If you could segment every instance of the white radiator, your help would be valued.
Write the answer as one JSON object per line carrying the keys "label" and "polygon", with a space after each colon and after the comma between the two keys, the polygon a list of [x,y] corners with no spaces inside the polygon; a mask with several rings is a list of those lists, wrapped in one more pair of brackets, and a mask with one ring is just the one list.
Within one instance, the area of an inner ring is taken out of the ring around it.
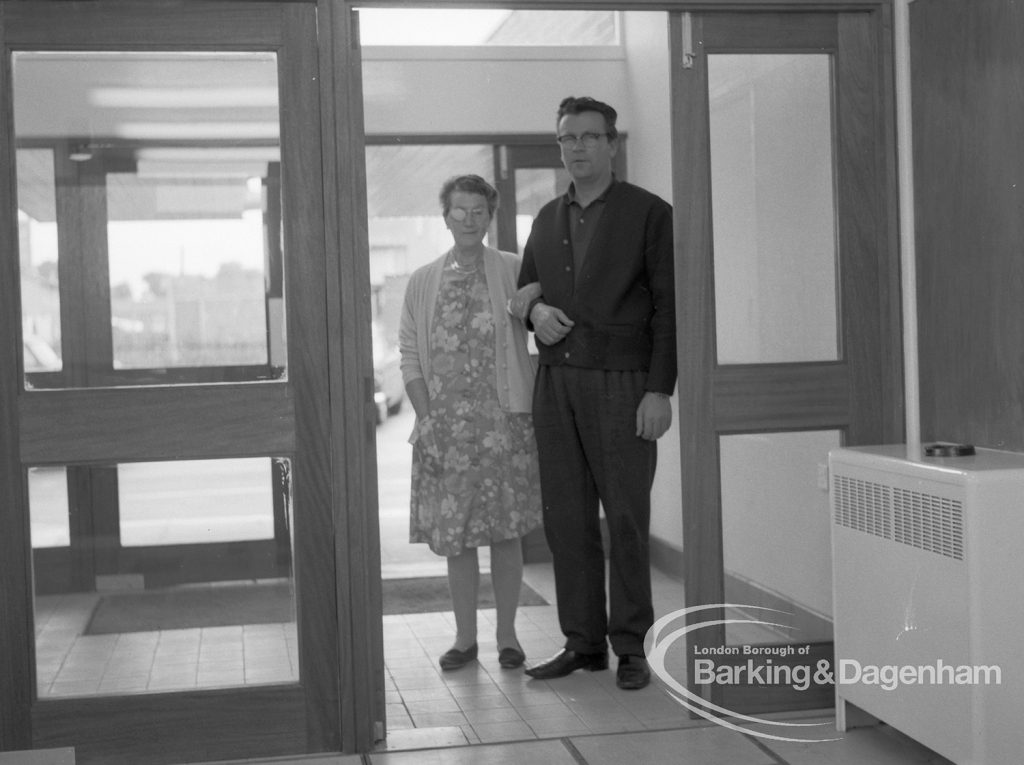
{"label": "white radiator", "polygon": [[835,449],[830,453],[829,468],[832,523],[836,701],[837,727],[846,730],[846,703],[853,704],[956,763],[976,765],[1013,765],[1024,761],[1024,454],[980,449],[973,456],[927,457],[921,448],[909,456],[905,445]]}

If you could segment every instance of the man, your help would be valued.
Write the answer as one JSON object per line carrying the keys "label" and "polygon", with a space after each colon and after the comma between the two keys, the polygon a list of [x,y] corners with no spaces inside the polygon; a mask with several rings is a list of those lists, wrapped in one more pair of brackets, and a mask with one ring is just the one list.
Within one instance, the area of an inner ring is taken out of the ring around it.
{"label": "man", "polygon": [[[559,620],[567,641],[563,651],[526,672],[538,680],[562,677],[578,669],[596,670],[608,668],[607,642],[618,656],[617,685],[625,689],[644,688],[651,680],[642,642],[653,621],[649,558],[650,493],[656,465],[656,441],[671,425],[670,395],[677,381],[671,205],[649,192],[615,178],[611,166],[618,149],[615,109],[590,97],[568,97],[559,106],[556,129],[563,162],[573,180],[566,195],[547,204],[537,215],[525,251],[519,279],[522,294],[540,294],[524,310],[538,341],[540,368],[534,390],[533,413],[539,452],[545,531],[553,555]],[[605,608],[605,567],[598,506],[603,506],[610,534],[609,610]]]}

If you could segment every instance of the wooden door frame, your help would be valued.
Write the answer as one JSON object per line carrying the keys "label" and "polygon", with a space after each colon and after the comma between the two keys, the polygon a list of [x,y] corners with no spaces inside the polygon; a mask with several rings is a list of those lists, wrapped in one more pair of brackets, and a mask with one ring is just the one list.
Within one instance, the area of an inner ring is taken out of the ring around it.
{"label": "wooden door frame", "polygon": [[[714,277],[708,253],[711,247],[709,106],[701,88],[673,87],[673,122],[685,126],[692,140],[680,143],[686,150],[675,166],[677,230],[683,232],[683,257],[676,270],[680,311],[679,354],[687,383],[680,385],[681,449],[685,544],[690,543],[683,566],[686,605],[726,603],[718,440],[723,433],[826,428],[840,430],[849,444],[870,440],[897,441],[902,433],[902,378],[895,170],[894,109],[891,86],[891,46],[884,33],[889,29],[890,9],[880,7],[835,18],[838,51],[842,40],[854,40],[860,51],[876,50],[869,96],[840,93],[836,111],[839,120],[870,119],[869,146],[839,145],[835,165],[842,170],[837,186],[836,206],[840,216],[859,216],[855,229],[873,234],[875,240],[858,248],[876,253],[875,261],[862,264],[879,293],[878,311],[854,332],[844,318],[840,335],[841,361],[802,365],[779,364],[718,366],[714,333]],[[715,625],[690,633],[687,652],[726,645],[725,625]],[[870,206],[843,204],[851,182],[863,197],[865,187],[886,189]],[[753,401],[767,402],[779,411],[757,422],[744,413]],[[683,77],[706,78],[706,56],[697,55],[691,70],[675,73],[677,83]],[[841,275],[837,308],[859,299]],[[695,38],[712,47],[700,16],[693,15],[692,27]],[[721,705],[726,689],[711,685],[709,699]],[[678,52],[682,31],[678,17],[673,22],[673,44]],[[844,250],[851,226],[847,221],[836,233]],[[725,618],[720,610],[704,612],[694,621]],[[709,687],[694,685],[691,672],[690,691],[708,695]],[[842,77],[846,63],[840,54],[834,64]],[[859,378],[856,385],[849,383],[843,365]],[[881,360],[876,364],[859,363],[872,353]],[[679,167],[699,181],[688,185]],[[730,704],[729,708],[746,712],[757,708]]]}
{"label": "wooden door frame", "polygon": [[[327,174],[325,199],[330,209],[340,211],[339,219],[366,221],[365,150],[369,138],[363,133],[362,56],[354,14],[357,7],[393,6],[388,0],[318,0],[323,33],[321,82]],[[381,685],[372,683],[371,661],[383,663],[380,641],[379,577],[367,582],[358,566],[368,548],[379,556],[379,533],[376,514],[376,473],[371,438],[345,425],[361,407],[372,407],[372,378],[353,379],[355,371],[348,368],[349,382],[341,385],[342,405],[332,412],[342,454],[366,456],[346,462],[336,479],[349,532],[367,544],[350,555],[339,549],[339,570],[350,570],[352,590],[346,590],[339,578],[339,613],[364,606],[351,613],[366,614],[372,606],[378,617],[364,627],[364,641],[354,643],[367,661],[362,666],[361,689],[380,694],[371,696],[374,709],[383,708]],[[333,371],[342,368],[343,353],[357,353],[360,369],[369,370],[369,327],[371,322],[367,228],[361,224],[348,231],[334,224],[333,216],[327,216],[329,250],[336,246],[340,259],[329,276],[332,286],[337,283],[342,325],[348,328],[348,336],[340,331],[332,314],[332,386],[340,382]],[[710,11],[860,10],[881,17],[881,31],[891,31],[891,0],[644,0],[628,4],[621,0],[562,0],[558,8],[583,10]],[[550,0],[476,0],[479,7],[551,10]],[[901,386],[902,362],[897,349],[891,356],[889,385]],[[879,39],[886,84],[891,82],[891,41]],[[357,730],[364,731],[374,719],[364,706],[350,712],[357,717]],[[673,175],[692,171],[689,164],[695,157],[675,157]],[[439,0],[405,0],[406,7],[440,7],[446,3]],[[681,402],[680,418],[701,418],[704,413]],[[677,222],[686,221],[687,200],[675,199]],[[695,461],[694,449],[683,440],[682,463]],[[365,751],[373,740],[359,732],[358,751]],[[894,316],[899,316],[898,278],[896,291],[890,301]],[[692,499],[693,489],[684,478],[684,502]],[[895,247],[895,222],[885,237]],[[359,507],[373,508],[372,518],[360,514]],[[679,113],[673,112],[673,124],[683,124]],[[677,242],[677,257],[686,247]],[[897,411],[890,416],[903,420]],[[351,666],[347,656],[342,666]]]}
{"label": "wooden door frame", "polygon": [[[629,3],[600,0],[566,0],[558,4],[559,9],[703,12],[783,12],[788,11],[861,12],[870,16],[878,58],[877,67],[881,98],[890,106],[893,102],[891,0],[656,0]],[[902,426],[902,358],[900,354],[898,252],[894,213],[887,218],[878,236],[880,257],[886,266],[879,285],[887,291],[877,336],[886,362],[881,386],[886,392],[879,415],[888,431],[887,438],[897,439]],[[693,428],[714,432],[713,414],[708,405],[710,390],[701,382],[692,387],[692,395],[680,396],[680,427],[683,503],[706,507],[709,499],[718,507],[718,486],[710,487],[707,475],[710,466],[718,476],[717,455],[710,465],[707,454],[718,455],[716,443],[712,452],[705,451],[706,444],[686,438]],[[677,266],[677,292],[684,307],[679,316],[680,373],[701,380],[714,369],[714,355],[709,356],[699,337],[699,321],[706,321],[709,296],[704,282],[684,282],[679,275],[686,270]],[[695,200],[677,195],[674,200],[677,231],[686,232],[676,243],[677,263],[684,265],[700,231],[706,233],[709,221],[691,221]],[[694,582],[701,582],[700,593],[721,591],[722,582],[704,579],[704,551],[690,549],[684,553],[688,603],[692,601]],[[707,156],[675,155],[673,162],[673,186],[681,189],[680,178],[684,173],[707,173]],[[344,54],[350,86],[347,93],[358,96],[361,92],[360,70],[361,54],[354,36]],[[890,192],[883,202],[889,212],[894,211],[896,198],[895,167],[891,155],[873,157]],[[500,0],[479,0],[476,4],[482,7],[551,10],[551,4],[542,0],[507,2]],[[690,124],[685,119],[693,114],[706,112],[706,103],[691,103],[681,106],[673,103],[672,125]],[[893,147],[895,132],[890,108],[878,127],[878,145]],[[389,6],[388,0],[337,0],[350,15],[355,7]],[[350,147],[353,161],[359,167],[365,143],[357,133]],[[709,519],[701,519],[696,527],[684,527],[684,547],[687,539],[695,539]],[[835,390],[834,375],[823,366],[820,371],[823,381],[832,383],[833,404],[843,392]],[[778,380],[772,392],[785,397],[786,370],[780,367]],[[445,3],[426,0],[407,0],[408,7],[440,7]],[[682,59],[678,47],[670,56],[673,77]],[[744,382],[740,373],[735,383],[739,394]],[[721,541],[720,527],[716,538]]]}
{"label": "wooden door frame", "polygon": [[[21,463],[45,454],[46,460],[74,459],[81,438],[126,459],[169,459],[178,454],[223,456],[225,427],[242,440],[232,456],[268,449],[267,430],[258,446],[250,446],[243,434],[256,419],[227,408],[241,391],[230,386],[196,386],[189,392],[202,396],[203,433],[184,433],[167,410],[141,425],[130,417],[132,407],[144,413],[165,391],[145,388],[119,392],[126,397],[127,444],[139,444],[140,431],[165,428],[166,440],[132,448],[104,436],[89,437],[93,416],[88,405],[113,394],[102,389],[22,392],[20,374],[0,374],[0,501],[6,518],[18,521],[0,538],[0,556],[5,562],[5,584],[0,590],[0,664],[5,676],[0,707],[0,751],[81,741],[63,721],[75,717],[75,727],[108,725],[113,718],[136,721],[141,711],[159,712],[164,733],[217,757],[309,751],[369,750],[384,717],[376,511],[374,444],[369,326],[368,299],[360,305],[359,257],[341,258],[359,251],[359,225],[343,227],[325,209],[358,209],[358,181],[336,165],[352,158],[345,139],[353,128],[345,78],[321,77],[321,71],[333,72],[336,43],[349,37],[347,14],[335,14],[335,3],[249,4],[247,13],[286,21],[292,40],[267,35],[262,50],[299,50],[318,40],[316,11],[333,23],[320,33],[318,50],[279,69],[281,92],[290,93],[290,114],[318,120],[322,144],[312,150],[297,151],[291,119],[282,119],[282,145],[292,178],[312,181],[326,204],[299,206],[290,212],[289,250],[301,254],[302,282],[321,286],[322,294],[290,294],[289,321],[293,336],[305,338],[290,363],[322,368],[324,373],[247,390],[242,397],[255,416],[273,407],[295,421],[297,437],[284,437],[273,449],[278,455],[295,457],[295,502],[326,509],[303,518],[296,528],[299,549],[310,539],[325,540],[329,558],[295,562],[299,613],[312,627],[300,635],[301,684],[147,696],[35,701],[31,566],[26,492],[21,476]],[[48,30],[19,25],[20,10],[30,13],[41,5],[0,4],[0,33],[5,41],[0,70],[0,88],[11,93],[10,50],[54,47],[61,41]],[[136,30],[151,30],[154,22],[149,4],[112,0],[121,21],[100,44],[138,45]],[[0,309],[0,335],[19,338],[21,321],[16,258],[0,257],[0,275],[13,294]],[[18,252],[13,175],[6,175],[0,190],[0,244],[8,254]],[[70,416],[62,438],[21,427],[33,421],[32,409],[60,405]],[[0,164],[13,168],[13,108],[6,99],[0,129]],[[210,23],[199,36],[181,35],[186,46],[217,48],[220,40],[216,23]],[[229,709],[237,721],[204,736],[201,721]],[[21,370],[21,355],[16,343],[3,343],[0,358],[5,370]],[[80,7],[90,13],[98,4],[52,3],[47,8],[67,19]],[[105,741],[130,754],[138,742],[116,736]],[[252,736],[246,725],[260,719],[264,738]],[[199,449],[178,450],[210,435]],[[190,406],[183,395],[175,398],[175,406]],[[232,14],[246,4],[229,0]],[[84,40],[68,32],[72,45]],[[17,43],[7,43],[17,27]]]}
{"label": "wooden door frame", "polygon": [[336,0],[317,0],[319,32],[321,126],[325,208],[338,213],[324,216],[327,251],[328,340],[332,446],[334,530],[336,578],[335,592],[340,638],[342,752],[368,752],[385,732],[384,660],[376,456],[376,432],[371,335],[372,312],[367,215],[365,147],[363,132],[362,60],[350,4]]}
{"label": "wooden door frame", "polygon": [[[368,141],[362,130],[362,58],[354,15],[356,7],[391,6],[389,0],[317,0],[323,23],[321,82],[327,174],[325,198],[330,209],[341,211],[340,219],[366,221],[365,148]],[[379,554],[378,528],[376,524],[376,474],[372,449],[358,450],[373,439],[345,426],[360,408],[372,406],[371,378],[354,379],[356,372],[349,367],[347,384],[341,384],[342,406],[333,410],[334,432],[342,435],[340,454],[366,455],[363,460],[348,461],[337,477],[348,531],[371,546],[347,553],[339,548],[338,567],[352,572],[352,590],[345,590],[339,578],[339,613],[370,613],[371,606],[379,616],[379,578],[368,582],[358,569],[368,548]],[[371,316],[369,288],[368,232],[362,224],[345,231],[328,215],[328,243],[336,245],[340,258],[329,276],[344,314],[331,317],[332,386],[343,382],[334,375],[346,353],[356,353],[362,370],[370,370],[368,341]],[[567,9],[674,11],[864,11],[876,20],[879,74],[887,104],[892,102],[891,0],[645,0],[628,4],[621,0],[563,0],[557,7]],[[902,389],[902,366],[898,333],[889,333],[888,327],[899,325],[899,275],[890,280],[887,312],[895,320],[881,330],[888,360],[884,384],[890,392]],[[381,662],[379,617],[364,627],[365,642],[355,642],[367,662],[362,665],[362,689],[383,693],[372,681],[371,662]],[[551,10],[550,0],[477,0],[480,7]],[[707,414],[694,399],[680,403],[680,421],[701,423]],[[673,170],[674,184],[681,172],[700,171],[704,158],[675,156]],[[683,502],[699,501],[703,495],[700,482],[687,482],[694,470],[683,470]],[[888,400],[881,416],[898,432],[902,421],[902,403]],[[894,215],[882,235],[886,257],[896,258],[896,227]],[[681,464],[699,464],[696,444],[687,444],[682,436]],[[686,222],[691,200],[675,198],[677,224]],[[372,721],[365,707],[352,711],[362,732]],[[689,359],[683,355],[683,369],[692,372],[707,362],[702,355]],[[404,6],[430,8],[446,4],[438,0],[406,0]],[[678,344],[688,349],[686,333],[693,330],[683,321]],[[892,144],[892,124],[884,125],[883,145]],[[687,570],[700,566],[700,554],[688,555]],[[885,169],[895,204],[895,172]],[[688,235],[685,244],[676,243],[678,259],[692,240]],[[372,737],[358,739],[358,749],[364,752]],[[683,114],[673,110],[672,124],[681,125]],[[369,518],[357,512],[363,506],[374,511]],[[374,695],[374,708],[382,707],[382,697]],[[707,295],[696,295],[696,307],[701,306]],[[347,335],[339,330],[338,319],[349,330]]]}

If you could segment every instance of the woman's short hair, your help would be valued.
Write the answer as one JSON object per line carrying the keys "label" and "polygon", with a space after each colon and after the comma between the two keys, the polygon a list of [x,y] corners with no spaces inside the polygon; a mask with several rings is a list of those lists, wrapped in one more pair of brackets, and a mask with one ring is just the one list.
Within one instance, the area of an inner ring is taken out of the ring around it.
{"label": "woman's short hair", "polygon": [[568,114],[576,115],[585,112],[595,112],[603,115],[606,126],[607,137],[610,141],[615,139],[618,134],[616,126],[617,112],[613,107],[606,103],[587,96],[580,97],[570,96],[563,99],[559,106],[556,120],[556,124],[561,121],[562,117]]}
{"label": "woman's short hair", "polygon": [[494,213],[498,206],[499,196],[497,190],[479,175],[468,174],[453,176],[446,180],[440,189],[439,198],[444,216],[447,217],[451,207],[451,196],[455,191],[481,195],[487,200],[489,216],[493,217]]}

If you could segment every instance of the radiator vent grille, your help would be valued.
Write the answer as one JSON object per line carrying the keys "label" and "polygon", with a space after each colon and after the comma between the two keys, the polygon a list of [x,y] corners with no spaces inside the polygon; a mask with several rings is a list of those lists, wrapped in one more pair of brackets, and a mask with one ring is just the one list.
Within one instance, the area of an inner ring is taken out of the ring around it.
{"label": "radiator vent grille", "polygon": [[892,540],[891,487],[885,485],[844,476],[836,476],[834,519],[837,524],[856,530]]}
{"label": "radiator vent grille", "polygon": [[963,508],[961,501],[842,475],[834,475],[833,517],[835,524],[958,560],[964,560]]}
{"label": "radiator vent grille", "polygon": [[963,560],[963,525],[962,504],[952,499],[899,489],[893,489],[894,537],[895,541],[959,560]]}

